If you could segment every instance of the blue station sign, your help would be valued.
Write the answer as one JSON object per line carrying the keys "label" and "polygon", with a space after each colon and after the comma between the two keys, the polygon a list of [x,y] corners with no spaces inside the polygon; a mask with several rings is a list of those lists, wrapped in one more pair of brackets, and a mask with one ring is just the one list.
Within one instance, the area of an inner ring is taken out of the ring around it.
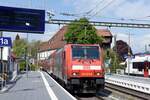
{"label": "blue station sign", "polygon": [[0,47],[12,47],[12,42],[10,37],[0,37]]}
{"label": "blue station sign", "polygon": [[44,33],[45,29],[45,10],[41,10],[33,9],[22,8],[8,7],[0,6],[0,31],[21,32],[38,33]]}

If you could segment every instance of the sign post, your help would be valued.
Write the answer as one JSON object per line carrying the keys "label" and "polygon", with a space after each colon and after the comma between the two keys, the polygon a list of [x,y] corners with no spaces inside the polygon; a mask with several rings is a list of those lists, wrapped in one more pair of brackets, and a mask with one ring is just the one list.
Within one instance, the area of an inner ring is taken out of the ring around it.
{"label": "sign post", "polygon": [[29,65],[28,58],[29,60],[28,51],[28,32],[27,34],[27,41],[26,54],[26,69],[27,77],[28,79],[28,73]]}
{"label": "sign post", "polygon": [[6,84],[5,75],[5,71],[4,73],[5,69],[4,71],[3,60],[3,47],[12,47],[12,45],[11,38],[9,37],[2,37],[3,33],[2,35],[2,30],[0,33],[1,38],[0,36],[0,51],[1,57],[0,55],[1,61],[1,67],[2,73],[1,71],[2,81],[1,88],[4,88],[2,87]]}
{"label": "sign post", "polygon": [[[0,51],[1,57],[0,55],[1,59],[1,64],[0,62],[1,66],[1,79],[2,77],[1,84],[1,89],[3,89],[3,59],[2,61],[3,57],[3,54],[2,56],[3,52],[3,47],[0,47]],[[0,37],[2,37],[2,30],[0,33]]]}

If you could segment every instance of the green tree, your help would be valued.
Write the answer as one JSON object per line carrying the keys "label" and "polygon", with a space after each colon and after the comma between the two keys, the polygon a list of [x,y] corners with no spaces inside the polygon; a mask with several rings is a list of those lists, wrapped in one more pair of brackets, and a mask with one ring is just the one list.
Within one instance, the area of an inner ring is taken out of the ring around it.
{"label": "green tree", "polygon": [[[26,51],[28,46],[27,41],[25,39],[21,39],[19,35],[17,33],[15,40],[13,42],[13,52],[16,54],[17,58],[24,58],[25,56]],[[25,60],[26,59],[22,59],[19,63],[20,64],[19,68],[20,66],[20,70],[24,70],[25,68],[25,63],[26,65]]]}
{"label": "green tree", "polygon": [[80,18],[82,19],[76,20],[68,25],[68,29],[66,34],[65,35],[65,39],[67,43],[72,43],[87,44],[93,44],[98,43],[96,44],[101,44],[103,40],[103,38],[97,35],[96,32],[96,28],[92,25],[89,23],[88,19],[84,18]]}
{"label": "green tree", "polygon": [[25,53],[25,51],[27,47],[27,41],[24,39],[17,39],[19,40],[14,40],[13,43],[13,51],[16,55],[18,57],[22,57]]}
{"label": "green tree", "polygon": [[114,51],[111,49],[109,49],[105,51],[104,56],[105,61],[109,59],[111,59],[110,66],[109,67],[111,72],[114,73],[116,72],[116,69],[120,69],[122,67],[119,65],[121,61],[118,54]]}
{"label": "green tree", "polygon": [[37,51],[41,42],[42,41],[38,41],[32,40],[30,44],[29,45],[29,54],[31,57],[36,59],[37,57],[37,52],[39,51]]}
{"label": "green tree", "polygon": [[15,40],[19,40],[20,38],[20,37],[17,33]]}
{"label": "green tree", "polygon": [[[37,50],[40,43],[40,41],[34,41],[34,40],[29,43],[26,43],[28,42],[24,39],[21,39],[19,35],[17,33],[15,40],[13,42],[13,52],[16,54],[17,58],[20,58],[22,59],[19,63],[20,63],[20,70],[24,70],[26,65],[26,63],[25,59],[23,59],[21,58],[26,58],[24,57],[27,56],[28,56],[36,59],[37,55]],[[36,66],[34,65],[33,66],[32,64],[31,69],[36,69],[34,67]],[[28,50],[28,54],[26,54],[27,52],[27,48]]]}

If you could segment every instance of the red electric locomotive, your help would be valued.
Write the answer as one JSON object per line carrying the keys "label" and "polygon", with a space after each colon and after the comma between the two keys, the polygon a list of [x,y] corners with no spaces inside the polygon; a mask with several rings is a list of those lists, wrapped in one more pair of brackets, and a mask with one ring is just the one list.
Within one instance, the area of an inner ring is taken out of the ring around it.
{"label": "red electric locomotive", "polygon": [[99,89],[103,89],[104,87],[104,73],[102,51],[99,45],[97,44],[67,44],[62,48],[53,53],[53,55],[51,58],[53,62],[51,62],[53,68],[51,68],[52,70],[52,76],[53,76],[58,80],[62,82],[62,85],[65,85],[67,89],[68,89],[75,93],[96,93]]}

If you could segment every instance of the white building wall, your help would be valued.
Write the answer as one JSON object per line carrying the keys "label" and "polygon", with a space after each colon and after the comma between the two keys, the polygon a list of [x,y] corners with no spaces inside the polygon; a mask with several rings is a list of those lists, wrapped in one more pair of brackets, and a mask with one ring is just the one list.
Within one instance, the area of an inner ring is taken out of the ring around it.
{"label": "white building wall", "polygon": [[43,60],[48,58],[55,50],[49,50],[51,51],[46,51],[40,52],[37,54],[38,58],[38,60]]}
{"label": "white building wall", "polygon": [[[10,56],[10,52],[11,48],[9,47],[3,47],[3,55],[2,56],[3,56],[2,60],[6,60],[7,62],[8,58],[9,54]],[[0,54],[0,58],[1,60],[1,52]]]}
{"label": "white building wall", "polygon": [[[12,72],[12,74],[9,74],[10,76],[13,76],[11,77],[11,80],[14,80],[16,77],[17,76],[17,71],[18,71],[18,63],[13,61],[11,57],[11,48],[10,47],[3,47],[3,52],[2,53],[4,54],[2,55],[3,57],[2,57],[2,60],[6,61],[6,63],[5,62],[3,66],[6,66],[8,69],[7,69],[7,72],[9,70],[9,72]],[[1,53],[0,53],[0,56],[1,56]],[[7,64],[5,65],[5,64]],[[0,58],[1,59],[1,58]],[[8,59],[9,58],[9,59]],[[8,66],[7,66],[8,65]]]}

